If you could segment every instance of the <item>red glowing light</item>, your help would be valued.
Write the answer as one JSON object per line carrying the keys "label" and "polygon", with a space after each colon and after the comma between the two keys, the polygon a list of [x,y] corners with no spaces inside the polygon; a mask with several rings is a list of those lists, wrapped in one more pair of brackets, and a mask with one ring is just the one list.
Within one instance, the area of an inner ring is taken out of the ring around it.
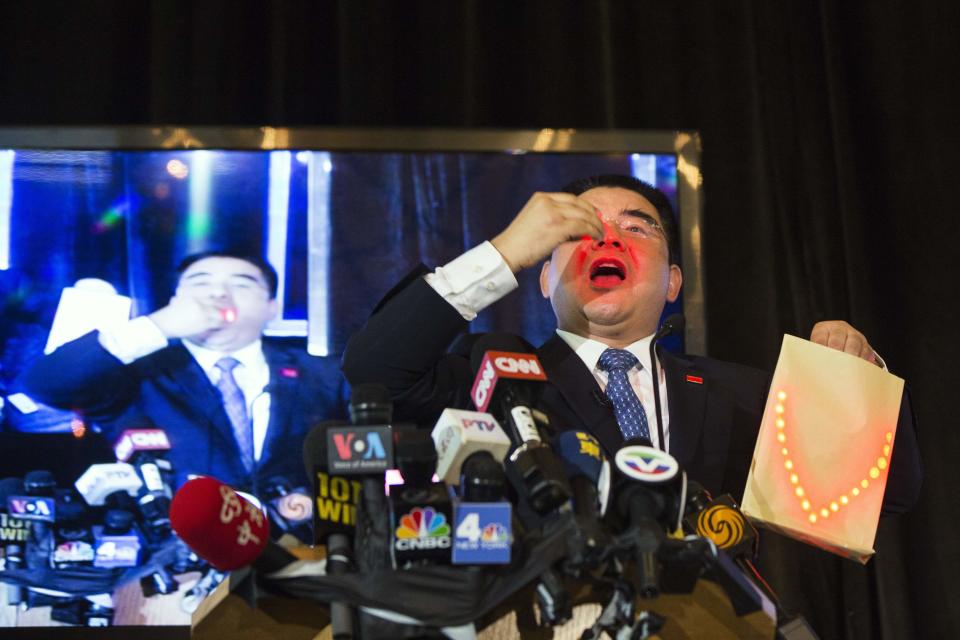
{"label": "red glowing light", "polygon": [[86,427],[84,423],[80,418],[74,417],[71,421],[70,426],[72,434],[76,438],[81,438],[85,435],[86,431]]}
{"label": "red glowing light", "polygon": [[[793,461],[788,455],[788,450],[782,447],[781,452],[787,479],[793,487],[792,492],[798,500],[803,511],[811,511],[808,520],[812,525],[818,522],[817,513],[821,519],[828,519],[830,514],[840,512],[843,507],[850,504],[850,499],[846,493],[836,493],[836,497],[823,501],[818,507],[812,504]],[[881,455],[875,459],[872,453],[868,453],[872,460],[858,484],[864,490],[871,486],[868,478],[877,480],[889,464],[890,446],[881,443]],[[774,407],[776,417],[775,422],[778,429],[776,439],[778,443],[785,443],[789,422],[787,415],[787,394],[782,390],[777,393],[778,402]],[[861,490],[855,486],[849,493],[854,497],[860,496]],[[884,439],[889,443],[892,439],[892,433],[886,433]]]}

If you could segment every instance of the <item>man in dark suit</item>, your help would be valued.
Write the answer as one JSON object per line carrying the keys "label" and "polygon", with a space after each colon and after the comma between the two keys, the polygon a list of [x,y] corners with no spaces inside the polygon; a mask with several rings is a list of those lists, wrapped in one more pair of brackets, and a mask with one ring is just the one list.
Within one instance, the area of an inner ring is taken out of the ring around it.
{"label": "man in dark suit", "polygon": [[[474,374],[470,367],[468,340],[456,340],[477,313],[516,287],[515,273],[543,262],[540,280],[542,295],[549,298],[557,319],[557,334],[536,350],[550,382],[538,407],[550,416],[553,427],[589,430],[611,456],[627,437],[640,436],[669,451],[690,474],[713,493],[729,492],[741,498],[762,416],[770,378],[766,372],[704,357],[672,354],[659,349],[660,377],[655,383],[648,349],[666,303],[676,301],[682,284],[676,224],[667,198],[655,188],[625,176],[601,176],[575,182],[560,193],[535,193],[503,233],[429,274],[425,268],[412,274],[385,296],[364,328],[352,337],[344,354],[343,369],[349,383],[380,382],[393,393],[396,417],[430,424],[444,407],[470,408],[469,392]],[[885,500],[885,511],[906,511],[917,499],[922,473],[909,399],[904,396]],[[810,340],[878,363],[878,358],[863,335],[844,321],[829,321],[816,324]],[[654,383],[665,398],[663,443],[654,419]]]}
{"label": "man in dark suit", "polygon": [[295,486],[306,483],[300,455],[303,437],[315,422],[342,413],[339,377],[327,361],[307,355],[302,345],[261,337],[265,326],[277,313],[277,275],[273,267],[258,257],[227,251],[216,251],[189,256],[179,264],[176,292],[166,306],[110,332],[93,332],[64,345],[36,362],[19,377],[18,385],[34,398],[57,407],[77,410],[115,439],[124,429],[157,427],[164,430],[172,446],[166,457],[173,463],[179,485],[191,474],[211,475],[237,487],[255,492],[265,490],[272,478],[284,478]]}

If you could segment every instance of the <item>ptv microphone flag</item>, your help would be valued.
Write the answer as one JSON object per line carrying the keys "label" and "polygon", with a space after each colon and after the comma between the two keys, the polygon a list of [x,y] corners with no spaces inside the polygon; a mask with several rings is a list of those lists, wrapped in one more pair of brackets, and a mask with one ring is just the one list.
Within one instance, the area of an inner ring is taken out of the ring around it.
{"label": "ptv microphone flag", "polygon": [[905,381],[858,357],[785,334],[766,405],[741,508],[753,520],[786,535],[864,563],[871,557],[888,475]]}
{"label": "ptv microphone flag", "polygon": [[486,413],[448,408],[443,411],[431,434],[434,442],[438,457],[436,473],[446,484],[459,485],[461,469],[465,460],[477,451],[488,451],[497,462],[502,462],[511,447],[511,441],[492,415]]}

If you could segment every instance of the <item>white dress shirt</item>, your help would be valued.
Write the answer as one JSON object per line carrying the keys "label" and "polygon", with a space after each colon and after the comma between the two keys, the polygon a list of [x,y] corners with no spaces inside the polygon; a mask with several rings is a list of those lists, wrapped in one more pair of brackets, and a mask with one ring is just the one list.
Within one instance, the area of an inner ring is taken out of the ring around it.
{"label": "white dress shirt", "polygon": [[[480,311],[499,300],[518,286],[516,279],[498,251],[488,242],[484,242],[432,273],[425,276],[425,280],[467,320],[472,321]],[[633,368],[627,375],[647,414],[653,446],[659,447],[649,352],[650,335],[626,347],[637,357],[644,369]],[[605,391],[608,374],[597,367],[600,354],[608,347],[601,343],[557,328],[557,333],[583,361],[588,370],[593,374],[601,388]],[[669,418],[667,406],[667,395],[664,371],[658,368],[660,375],[659,382],[664,438],[669,446]]]}
{"label": "white dress shirt", "polygon": [[[653,334],[623,348],[639,359],[640,367],[633,367],[628,373],[628,380],[646,412],[652,444],[656,447],[660,446],[656,419],[654,390],[650,362],[649,348]],[[608,380],[608,373],[600,369],[598,365],[599,357],[609,347],[598,341],[586,338],[557,328],[557,333],[581,359],[596,379],[601,389],[605,391]],[[666,376],[662,368],[658,367],[662,419],[665,441],[669,446],[669,415],[667,404]]]}
{"label": "white dress shirt", "polygon": [[[259,339],[232,353],[224,353],[206,348],[183,339],[183,345],[198,363],[213,385],[217,384],[222,373],[215,365],[222,358],[228,356],[235,358],[239,363],[233,371],[234,378],[246,401],[248,414],[252,420],[254,452],[255,461],[260,459],[265,441],[270,415],[270,395],[266,390],[270,376],[270,371],[263,352],[262,341]],[[106,350],[126,365],[136,360],[166,347],[169,343],[158,327],[147,316],[141,316],[111,331],[100,331],[99,342]]]}

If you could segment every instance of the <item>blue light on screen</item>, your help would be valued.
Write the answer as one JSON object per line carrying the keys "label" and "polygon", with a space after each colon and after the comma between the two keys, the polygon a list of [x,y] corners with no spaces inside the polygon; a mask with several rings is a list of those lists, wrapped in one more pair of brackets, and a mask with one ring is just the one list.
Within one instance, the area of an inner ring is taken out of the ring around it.
{"label": "blue light on screen", "polygon": [[7,270],[10,266],[10,227],[13,198],[13,170],[15,158],[15,150],[1,150],[0,155],[0,270]]}
{"label": "blue light on screen", "polygon": [[630,155],[631,175],[636,178],[651,185],[657,185],[657,154],[641,154],[635,153]]}

